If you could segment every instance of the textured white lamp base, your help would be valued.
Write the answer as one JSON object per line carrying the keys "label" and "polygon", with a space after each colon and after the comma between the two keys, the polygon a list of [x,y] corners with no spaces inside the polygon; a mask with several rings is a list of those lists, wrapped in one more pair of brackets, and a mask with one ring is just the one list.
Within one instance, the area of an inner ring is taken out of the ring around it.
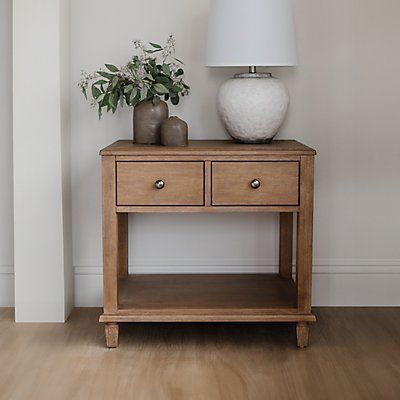
{"label": "textured white lamp base", "polygon": [[273,77],[269,74],[250,73],[248,74],[239,74],[222,85],[219,91],[217,101],[217,106],[219,114],[226,129],[235,141],[246,143],[269,143],[277,133],[285,118],[289,103],[289,96],[288,91],[283,83],[278,79]]}

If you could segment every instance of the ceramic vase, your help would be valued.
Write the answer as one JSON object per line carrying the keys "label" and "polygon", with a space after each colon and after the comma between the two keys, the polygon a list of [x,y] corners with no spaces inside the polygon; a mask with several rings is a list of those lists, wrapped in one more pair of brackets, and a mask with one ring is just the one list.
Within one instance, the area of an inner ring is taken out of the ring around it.
{"label": "ceramic vase", "polygon": [[152,101],[143,101],[134,106],[133,118],[134,143],[143,144],[159,144],[161,135],[161,123],[168,118],[168,112],[169,114],[168,106],[165,101],[160,101],[154,105]]}
{"label": "ceramic vase", "polygon": [[177,147],[178,146],[188,146],[188,127],[187,123],[179,118],[174,116],[164,120],[161,126],[161,144],[165,146]]}

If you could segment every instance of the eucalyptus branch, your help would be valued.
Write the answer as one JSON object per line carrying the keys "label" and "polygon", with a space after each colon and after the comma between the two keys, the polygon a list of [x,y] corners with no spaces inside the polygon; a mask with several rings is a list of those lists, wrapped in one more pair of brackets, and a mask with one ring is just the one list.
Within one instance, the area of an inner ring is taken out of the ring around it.
{"label": "eucalyptus branch", "polygon": [[105,64],[106,69],[100,69],[93,73],[82,72],[82,77],[78,85],[87,100],[90,95],[92,99],[92,105],[97,106],[100,119],[104,109],[115,113],[119,103],[122,108],[125,103],[130,106],[134,106],[141,101],[150,100],[156,103],[163,99],[177,105],[182,97],[189,94],[190,88],[183,79],[184,71],[179,64],[184,65],[181,61],[175,57],[175,39],[171,34],[164,46],[150,42],[147,47],[139,40],[132,41],[136,52],[128,63],[119,68],[112,64]]}

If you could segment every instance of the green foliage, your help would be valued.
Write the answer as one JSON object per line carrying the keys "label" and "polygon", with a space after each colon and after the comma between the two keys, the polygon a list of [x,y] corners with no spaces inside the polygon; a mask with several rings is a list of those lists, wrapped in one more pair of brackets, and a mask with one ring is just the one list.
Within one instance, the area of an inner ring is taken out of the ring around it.
{"label": "green foliage", "polygon": [[78,85],[87,100],[90,92],[92,99],[92,105],[98,109],[99,118],[101,118],[103,110],[116,112],[118,104],[122,107],[125,103],[129,106],[135,106],[139,101],[150,100],[156,104],[161,98],[166,101],[170,101],[174,105],[178,104],[181,96],[189,94],[190,88],[183,80],[184,71],[181,66],[182,62],[175,58],[175,40],[171,34],[164,46],[150,42],[148,48],[139,41],[134,41],[134,46],[137,52],[128,63],[120,68],[112,64],[105,64],[106,71],[101,69],[91,74],[82,71],[82,78]]}

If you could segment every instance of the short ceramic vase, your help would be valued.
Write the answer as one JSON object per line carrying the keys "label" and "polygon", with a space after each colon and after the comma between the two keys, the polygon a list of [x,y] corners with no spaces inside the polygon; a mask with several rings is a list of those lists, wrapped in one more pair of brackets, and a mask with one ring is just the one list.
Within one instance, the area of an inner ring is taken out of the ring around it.
{"label": "short ceramic vase", "polygon": [[143,101],[134,106],[133,117],[134,143],[143,144],[160,144],[161,136],[161,123],[168,118],[169,111],[167,103],[163,101],[160,101],[154,105],[152,101]]}
{"label": "short ceramic vase", "polygon": [[188,146],[188,127],[187,123],[179,118],[174,116],[167,119],[162,122],[161,129],[161,144],[165,146],[177,147],[178,146]]}

